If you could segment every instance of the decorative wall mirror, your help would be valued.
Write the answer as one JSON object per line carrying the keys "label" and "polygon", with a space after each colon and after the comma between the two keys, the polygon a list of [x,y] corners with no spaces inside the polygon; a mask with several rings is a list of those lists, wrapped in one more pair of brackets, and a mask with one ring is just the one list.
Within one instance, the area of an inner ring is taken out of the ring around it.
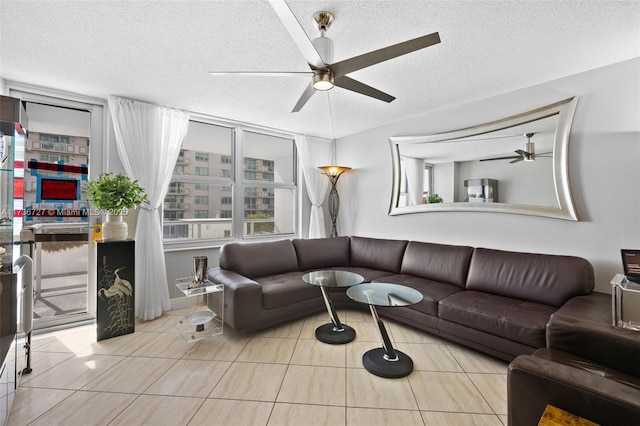
{"label": "decorative wall mirror", "polygon": [[571,196],[568,175],[568,148],[570,131],[577,100],[573,97],[535,110],[478,126],[433,135],[394,137],[389,138],[393,164],[393,184],[390,215],[438,211],[478,211],[533,215],[578,221]]}

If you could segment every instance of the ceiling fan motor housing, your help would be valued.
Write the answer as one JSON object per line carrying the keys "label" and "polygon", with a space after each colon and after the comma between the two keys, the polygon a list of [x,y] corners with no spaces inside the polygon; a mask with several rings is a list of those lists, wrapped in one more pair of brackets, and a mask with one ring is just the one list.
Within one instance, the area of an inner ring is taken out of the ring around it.
{"label": "ceiling fan motor housing", "polygon": [[[329,64],[333,63],[333,59],[334,47],[333,40],[327,37],[321,36],[312,41],[313,44],[318,53],[323,60],[325,64]],[[332,89],[334,86],[334,77],[331,70],[320,70],[314,71],[313,82],[314,89],[323,91]]]}
{"label": "ceiling fan motor housing", "polygon": [[524,144],[524,150],[525,152],[524,161],[534,161],[535,159],[535,147],[534,143],[529,140],[529,141]]}
{"label": "ceiling fan motor housing", "polygon": [[333,64],[334,47],[333,40],[327,37],[322,36],[313,40],[312,42],[315,48],[320,56],[323,60],[325,64]]}

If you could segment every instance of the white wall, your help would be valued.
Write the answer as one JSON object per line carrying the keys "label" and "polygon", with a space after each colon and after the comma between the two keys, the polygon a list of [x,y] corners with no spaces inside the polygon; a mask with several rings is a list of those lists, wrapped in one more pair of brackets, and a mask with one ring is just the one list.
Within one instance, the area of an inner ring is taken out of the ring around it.
{"label": "white wall", "polygon": [[456,162],[458,176],[456,180],[456,201],[463,201],[467,193],[463,183],[467,179],[489,178],[498,180],[498,200],[503,203],[518,204],[526,204],[559,208],[559,204],[557,201],[553,178],[552,158],[539,157],[533,162],[522,161],[512,164],[507,160],[484,162],[474,161]]}
{"label": "white wall", "polygon": [[[640,248],[640,73],[640,58],[631,60],[524,89],[407,120],[339,139],[337,143],[337,162],[354,168],[338,184],[341,198],[340,229],[341,235],[357,235],[478,246],[509,250],[576,255],[586,258],[593,264],[596,274],[596,290],[610,292],[609,281],[615,273],[621,272],[620,248]],[[388,216],[392,177],[391,158],[388,137],[430,134],[472,126],[530,110],[572,96],[579,97],[571,133],[569,153],[569,175],[574,202],[578,212],[579,222],[512,214],[465,212],[437,212]],[[394,102],[403,102],[401,97]]]}

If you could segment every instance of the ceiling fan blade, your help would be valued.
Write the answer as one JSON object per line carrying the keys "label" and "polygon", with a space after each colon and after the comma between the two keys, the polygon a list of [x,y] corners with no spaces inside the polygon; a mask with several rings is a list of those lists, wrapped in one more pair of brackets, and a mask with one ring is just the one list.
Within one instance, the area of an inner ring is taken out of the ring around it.
{"label": "ceiling fan blade", "polygon": [[265,72],[259,71],[214,71],[208,73],[215,76],[220,75],[233,75],[256,76],[310,76],[314,73],[310,71],[293,72],[265,71]]}
{"label": "ceiling fan blade", "polygon": [[333,72],[336,78],[375,64],[418,50],[440,43],[440,35],[436,32],[431,34],[393,45],[361,55],[354,57],[329,65],[329,67]]}
{"label": "ceiling fan blade", "polygon": [[315,70],[326,70],[327,66],[311,41],[303,29],[295,16],[284,0],[270,0],[270,3],[301,52],[311,68]]}
{"label": "ceiling fan blade", "polygon": [[314,88],[312,83],[310,83],[305,90],[294,107],[291,112],[297,112],[301,110],[302,108],[316,91],[316,89]]}
{"label": "ceiling fan blade", "polygon": [[517,159],[522,159],[522,157],[520,156],[509,156],[507,157],[501,157],[491,158],[481,159],[478,161],[490,161],[498,160]]}
{"label": "ceiling fan blade", "polygon": [[517,157],[517,158],[509,162],[511,164],[519,162],[524,160],[524,157]]}
{"label": "ceiling fan blade", "polygon": [[397,98],[390,95],[372,87],[346,76],[341,76],[334,79],[334,81],[336,86],[358,93],[380,100],[384,101],[388,103],[392,101]]}

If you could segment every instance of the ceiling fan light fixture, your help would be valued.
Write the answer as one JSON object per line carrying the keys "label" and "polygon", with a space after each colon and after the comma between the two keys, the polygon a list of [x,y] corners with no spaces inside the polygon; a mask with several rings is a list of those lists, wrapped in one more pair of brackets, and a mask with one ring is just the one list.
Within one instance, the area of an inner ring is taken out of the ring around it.
{"label": "ceiling fan light fixture", "polygon": [[314,89],[322,91],[326,91],[332,89],[334,86],[334,80],[333,76],[331,72],[320,72],[313,75],[313,85]]}

